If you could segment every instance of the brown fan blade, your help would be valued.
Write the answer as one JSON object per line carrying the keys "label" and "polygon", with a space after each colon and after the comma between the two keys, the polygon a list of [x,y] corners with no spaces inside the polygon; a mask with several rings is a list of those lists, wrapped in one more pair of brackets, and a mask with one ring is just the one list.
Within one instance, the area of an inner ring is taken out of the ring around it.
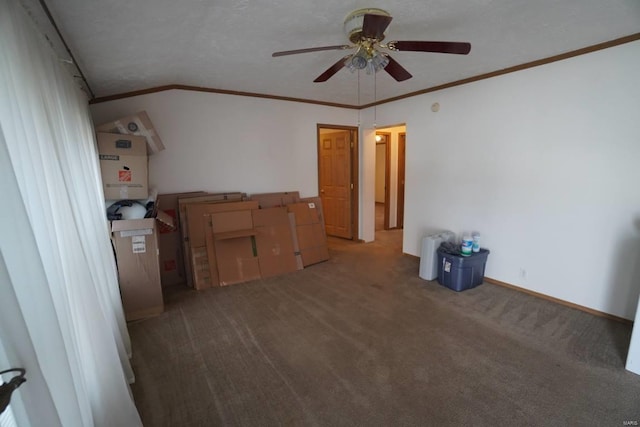
{"label": "brown fan blade", "polygon": [[362,28],[362,37],[379,40],[383,39],[384,32],[392,20],[392,17],[383,15],[371,14],[365,14],[364,16]]}
{"label": "brown fan blade", "polygon": [[389,60],[389,62],[384,69],[387,73],[393,77],[397,81],[404,81],[411,78],[413,76],[409,72],[390,56],[386,55]]}
{"label": "brown fan blade", "polygon": [[353,46],[345,45],[336,45],[334,46],[329,46],[301,49],[285,51],[276,52],[272,54],[272,57],[276,57],[296,54],[303,53],[320,51],[331,50],[340,50],[349,49]]}
{"label": "brown fan blade", "polygon": [[425,52],[444,53],[465,55],[469,53],[471,48],[470,43],[464,42],[454,42],[432,41],[394,41],[387,43],[388,49],[399,51],[414,51]]}
{"label": "brown fan blade", "polygon": [[314,82],[325,82],[345,66],[345,60],[350,57],[347,55],[339,60],[314,80]]}

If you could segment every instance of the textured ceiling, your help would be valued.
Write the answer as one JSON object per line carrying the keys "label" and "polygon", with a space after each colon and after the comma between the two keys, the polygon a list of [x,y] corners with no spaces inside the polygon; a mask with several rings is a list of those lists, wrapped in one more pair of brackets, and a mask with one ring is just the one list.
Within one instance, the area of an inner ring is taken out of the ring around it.
{"label": "textured ceiling", "polygon": [[345,51],[327,51],[272,58],[271,53],[277,51],[348,43],[343,32],[343,20],[349,12],[366,6],[386,9],[394,18],[387,31],[386,40],[422,40],[469,41],[473,46],[468,56],[414,52],[396,52],[391,55],[415,77],[404,82],[397,82],[384,72],[376,74],[375,100],[385,99],[571,51],[640,32],[640,0],[422,0],[365,2],[350,0],[179,0],[46,0],[47,6],[95,95],[100,97],[165,85],[178,84],[354,105],[362,105],[374,102],[374,78],[361,72],[358,92],[358,75],[343,69],[325,83],[312,83],[315,78],[344,55]]}

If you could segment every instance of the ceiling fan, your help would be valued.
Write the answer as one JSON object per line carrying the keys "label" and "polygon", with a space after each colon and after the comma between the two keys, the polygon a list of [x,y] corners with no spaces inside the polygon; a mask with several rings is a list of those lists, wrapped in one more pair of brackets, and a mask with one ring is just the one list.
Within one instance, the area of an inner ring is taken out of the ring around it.
{"label": "ceiling fan", "polygon": [[317,77],[313,82],[325,82],[345,66],[352,72],[363,69],[370,75],[383,69],[397,81],[405,81],[413,76],[386,52],[381,50],[427,52],[467,55],[472,47],[469,42],[422,41],[393,41],[386,43],[382,43],[385,37],[385,31],[393,18],[387,11],[376,8],[367,8],[354,11],[345,18],[344,29],[352,45],[336,45],[276,52],[271,55],[275,57],[318,51],[355,49],[355,52],[342,58]]}

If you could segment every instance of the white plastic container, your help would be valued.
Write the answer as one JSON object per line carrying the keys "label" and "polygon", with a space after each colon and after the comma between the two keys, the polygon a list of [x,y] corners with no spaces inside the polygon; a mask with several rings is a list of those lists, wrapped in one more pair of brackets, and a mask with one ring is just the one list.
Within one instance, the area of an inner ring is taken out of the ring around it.
{"label": "white plastic container", "polygon": [[480,252],[480,234],[476,232],[475,232],[473,233],[472,234],[472,241],[473,239],[472,247],[472,251],[473,253],[477,253]]}
{"label": "white plastic container", "polygon": [[470,255],[472,253],[473,241],[472,237],[468,235],[464,235],[462,239],[461,248],[461,255],[466,256]]}
{"label": "white plastic container", "polygon": [[443,242],[448,242],[454,240],[455,234],[450,231],[441,231],[433,234],[425,235],[422,240],[422,244],[420,262],[419,277],[425,280],[433,280],[437,278],[438,274],[438,256],[436,251]]}

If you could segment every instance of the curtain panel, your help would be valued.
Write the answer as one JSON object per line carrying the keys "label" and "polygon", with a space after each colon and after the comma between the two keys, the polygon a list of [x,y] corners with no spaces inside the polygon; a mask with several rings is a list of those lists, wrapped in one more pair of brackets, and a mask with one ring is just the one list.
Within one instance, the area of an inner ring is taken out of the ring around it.
{"label": "curtain panel", "polygon": [[[25,383],[15,395],[26,395],[21,403],[29,402],[28,394],[36,391],[50,395],[51,420],[58,419],[63,426],[132,426],[141,425],[128,385],[134,378],[130,364],[131,348],[123,313],[105,211],[95,139],[86,98],[47,41],[40,33],[17,1],[0,0],[0,117],[3,164],[3,196],[10,193],[18,197],[6,206],[2,222],[1,255],[9,279],[2,282],[2,294],[16,301],[19,310],[4,310],[11,300],[0,300],[0,320],[4,325],[15,324],[15,328],[0,328],[0,348],[8,362],[20,364],[43,380]],[[24,405],[25,412],[16,409],[16,418],[24,417],[32,409]],[[25,419],[18,419],[18,425],[36,425]]]}

